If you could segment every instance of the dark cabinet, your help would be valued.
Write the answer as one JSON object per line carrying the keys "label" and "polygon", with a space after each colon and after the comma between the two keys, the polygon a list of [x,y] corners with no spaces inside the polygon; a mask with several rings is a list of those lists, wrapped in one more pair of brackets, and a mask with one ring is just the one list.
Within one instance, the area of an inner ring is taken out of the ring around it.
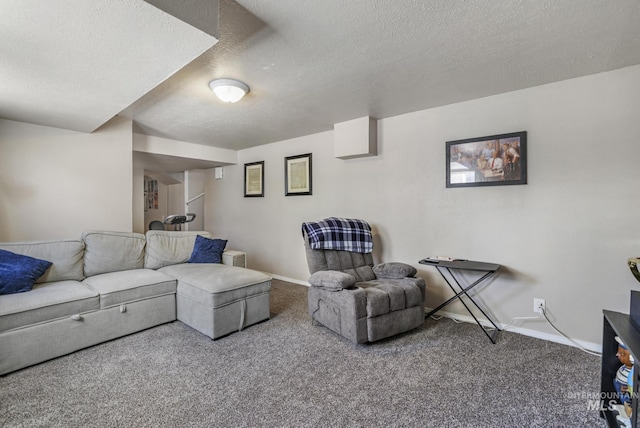
{"label": "dark cabinet", "polygon": [[[606,310],[602,312],[604,316],[602,351],[601,390],[600,396],[601,402],[600,413],[605,418],[609,427],[619,427],[616,419],[617,413],[612,405],[619,403],[613,381],[621,364],[616,355],[619,343],[615,340],[616,335],[625,343],[634,359],[634,364],[640,364],[640,330],[630,315]],[[637,428],[638,402],[637,398],[640,385],[639,380],[640,366],[634,370],[633,383],[631,426]]]}

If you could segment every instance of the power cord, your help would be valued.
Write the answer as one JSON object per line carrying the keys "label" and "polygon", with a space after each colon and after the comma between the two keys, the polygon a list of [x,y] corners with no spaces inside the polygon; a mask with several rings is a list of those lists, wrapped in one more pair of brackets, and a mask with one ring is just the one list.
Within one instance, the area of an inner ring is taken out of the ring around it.
{"label": "power cord", "polygon": [[454,322],[454,323],[459,324],[465,323],[466,322],[453,317],[447,317],[443,315],[432,315],[428,318],[430,318],[435,321],[438,321],[444,318],[447,318]]}
{"label": "power cord", "polygon": [[542,313],[539,313],[539,315],[531,317],[516,317],[512,318],[510,323],[506,325],[503,326],[503,329],[506,330],[512,327],[516,327],[512,323],[517,320],[537,320],[543,317]]}
{"label": "power cord", "polygon": [[597,357],[602,357],[601,353],[594,352],[586,349],[578,343],[573,339],[568,336],[557,328],[548,317],[546,313],[546,308],[540,306],[539,308],[542,314],[548,323],[553,329],[564,337],[575,345],[584,352],[590,355],[599,356]]}
{"label": "power cord", "polygon": [[[529,317],[516,317],[512,318],[510,323],[503,326],[503,330],[506,330],[512,327],[514,327],[513,322],[517,320],[536,320],[540,319],[544,317],[547,323],[558,333],[574,344],[577,348],[590,355],[602,357],[601,353],[594,352],[587,349],[558,329],[548,317],[546,313],[546,309],[544,305],[540,305],[538,308],[540,312],[537,316]],[[445,317],[441,315],[432,315],[430,318],[437,321]],[[458,320],[455,318],[449,318],[456,323],[463,323],[463,321]]]}
{"label": "power cord", "polygon": [[549,325],[558,333],[575,345],[578,348],[587,354],[596,356],[600,357],[603,356],[599,353],[588,350],[557,328],[549,318],[546,313],[546,307],[543,305],[539,305],[538,310],[540,311],[538,315],[533,317],[516,317],[512,319],[509,325],[504,326],[505,331],[510,327],[514,327],[512,323],[516,320],[536,320],[544,318]]}
{"label": "power cord", "polygon": [[[540,319],[544,317],[547,323],[558,333],[574,344],[577,348],[590,355],[601,357],[602,355],[599,353],[588,350],[557,328],[549,318],[546,313],[546,308],[541,304],[538,308],[540,311],[537,316],[529,317],[516,317],[512,318],[510,323],[503,326],[503,330],[507,330],[512,327],[514,327],[513,322],[517,320],[536,320]],[[437,321],[444,317],[442,316],[437,317],[432,316],[431,318]],[[454,322],[458,323],[463,322],[452,318]]]}

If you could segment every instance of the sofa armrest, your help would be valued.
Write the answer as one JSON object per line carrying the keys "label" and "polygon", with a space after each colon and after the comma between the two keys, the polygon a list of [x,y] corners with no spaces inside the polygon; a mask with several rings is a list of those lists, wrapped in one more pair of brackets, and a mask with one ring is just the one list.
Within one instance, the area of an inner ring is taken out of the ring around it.
{"label": "sofa armrest", "polygon": [[378,265],[373,268],[373,271],[377,278],[381,278],[398,279],[408,277],[414,277],[417,273],[417,269],[410,265],[404,263],[396,262],[392,262],[390,263],[383,263]]}
{"label": "sofa armrest", "polygon": [[241,251],[233,250],[224,250],[222,257],[222,264],[226,265],[239,267],[246,268],[246,253]]}
{"label": "sofa armrest", "polygon": [[349,289],[354,287],[356,283],[356,278],[353,276],[344,272],[328,270],[329,271],[318,271],[311,275],[309,282],[311,286],[333,291],[339,291],[345,289]]}

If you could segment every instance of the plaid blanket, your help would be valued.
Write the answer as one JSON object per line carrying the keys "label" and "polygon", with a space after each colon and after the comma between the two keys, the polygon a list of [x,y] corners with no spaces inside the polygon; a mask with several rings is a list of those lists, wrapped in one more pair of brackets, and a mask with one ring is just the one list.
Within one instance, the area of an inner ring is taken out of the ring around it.
{"label": "plaid blanket", "polygon": [[302,225],[302,233],[308,237],[309,243],[311,249],[324,249],[339,250],[363,253],[371,253],[373,249],[373,243],[371,229],[368,223],[362,220],[330,217],[326,219],[315,222],[304,222]]}

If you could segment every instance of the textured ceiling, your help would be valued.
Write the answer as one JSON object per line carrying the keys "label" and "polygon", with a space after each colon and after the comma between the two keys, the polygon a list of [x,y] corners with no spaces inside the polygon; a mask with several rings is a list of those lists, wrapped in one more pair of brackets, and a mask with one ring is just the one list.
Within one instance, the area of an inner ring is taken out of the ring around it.
{"label": "textured ceiling", "polygon": [[[122,107],[120,115],[133,119],[136,132],[222,148],[239,149],[333,129],[332,124],[368,115],[381,118],[620,68],[640,63],[640,1],[636,0],[304,0],[220,0],[218,43],[142,97]],[[1,42],[3,56],[9,53],[22,59],[10,58],[28,75],[47,80],[59,103],[73,104],[73,89],[47,76],[61,62],[73,65],[90,77],[97,68],[108,69],[104,79],[112,79],[118,68],[99,62],[100,50],[86,52],[84,46],[76,55],[58,56],[30,47],[35,37],[46,37],[29,23],[29,44],[17,39]],[[1,87],[0,116],[36,122],[45,108],[49,113],[58,106],[40,98],[41,109],[30,100],[33,81],[17,79]],[[211,79],[231,77],[247,82],[252,91],[237,104],[222,104],[206,86]],[[80,119],[86,104],[64,112],[59,127]],[[97,105],[112,104],[112,94],[99,91],[100,82],[95,82],[95,93],[89,94]],[[58,25],[80,25],[84,19],[80,10],[67,15]],[[115,35],[97,21],[90,24],[103,40]],[[145,37],[145,26],[134,25],[137,32],[128,41],[136,43]],[[125,2],[134,10],[141,9],[138,1]],[[3,27],[12,21],[12,17],[1,17]],[[21,45],[25,48],[11,50],[5,45]],[[153,56],[140,57],[147,63]]]}
{"label": "textured ceiling", "polygon": [[[636,0],[474,0],[283,0],[273,1],[245,0],[221,1],[219,43],[123,113],[134,119],[140,132],[195,143],[239,149],[332,129],[334,123],[369,115],[379,119],[410,112],[633,65],[640,63],[640,1]],[[209,80],[223,77],[238,78],[252,88],[246,98],[233,105],[221,104],[206,86]]]}
{"label": "textured ceiling", "polygon": [[216,38],[141,0],[93,0],[85,1],[63,0],[0,0],[0,117],[91,133],[216,43]]}

